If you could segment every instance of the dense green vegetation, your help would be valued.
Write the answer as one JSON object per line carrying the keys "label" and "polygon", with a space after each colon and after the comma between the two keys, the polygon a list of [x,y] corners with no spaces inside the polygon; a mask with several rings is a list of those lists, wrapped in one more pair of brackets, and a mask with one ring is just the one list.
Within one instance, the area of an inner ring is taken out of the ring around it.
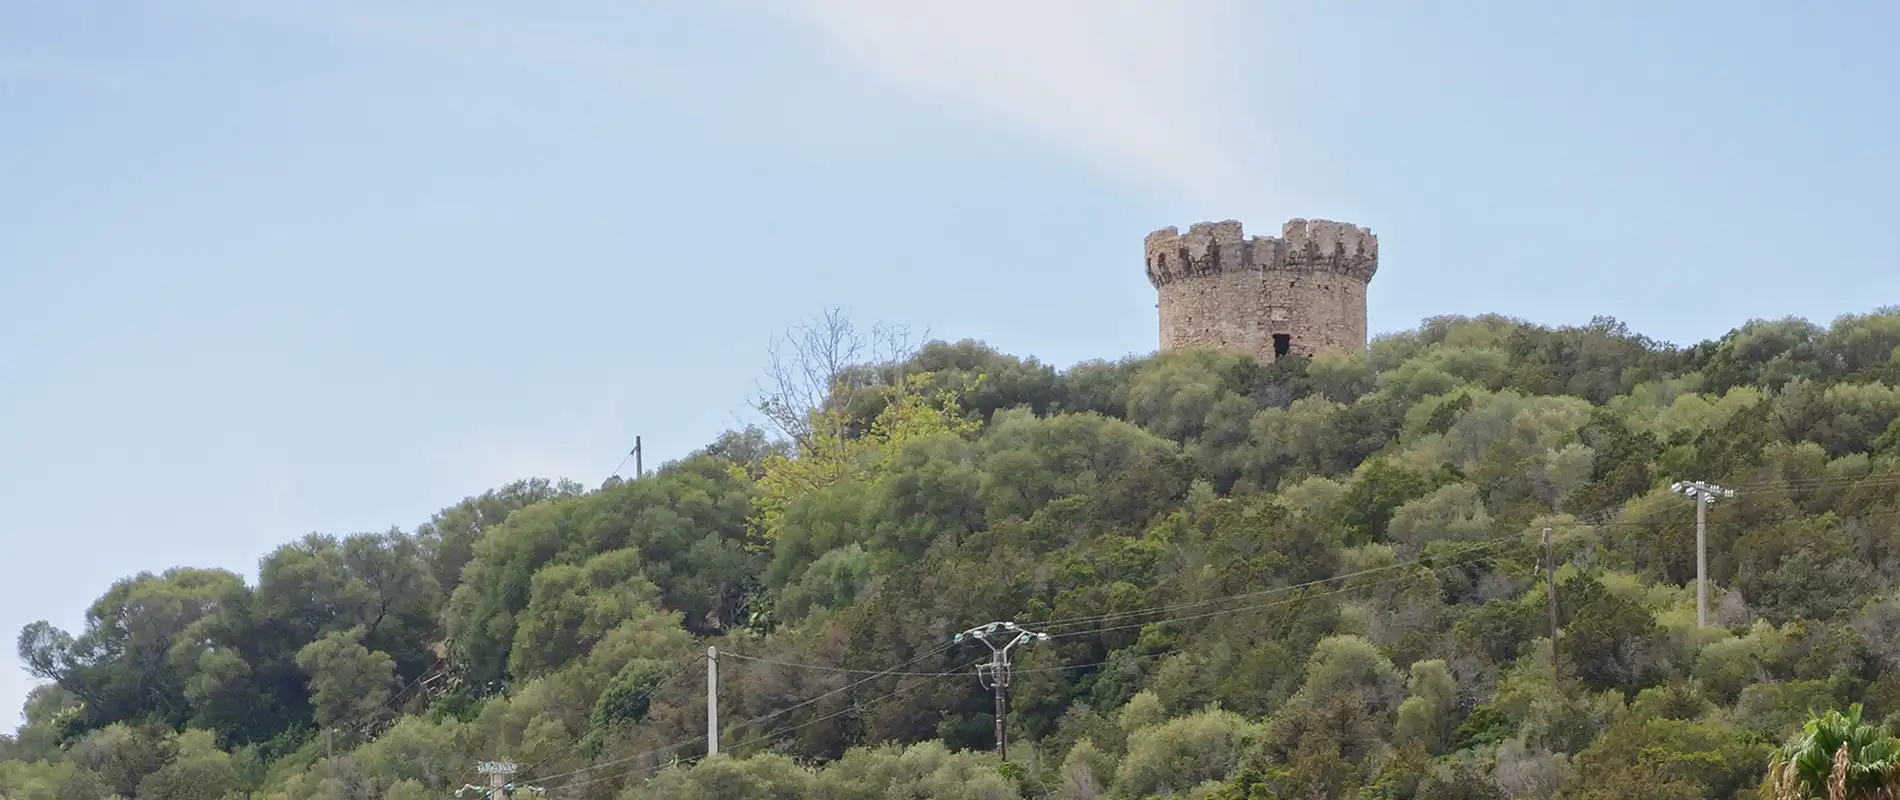
{"label": "dense green vegetation", "polygon": [[[1376,340],[1364,354],[1258,364],[1242,355],[1189,351],[1057,370],[969,343],[933,343],[898,359],[805,367],[832,392],[776,392],[759,403],[785,435],[738,431],[650,475],[594,489],[534,479],[447,507],[413,532],[306,537],[264,557],[255,586],[224,570],[177,568],[115,583],[73,634],[37,623],[20,634],[21,657],[47,684],[30,698],[24,728],[0,741],[0,798],[433,798],[475,781],[477,760],[510,758],[552,796],[596,798],[1582,798],[1827,797],[1838,760],[1844,797],[1875,798],[1900,782],[1900,314],[1900,310],[1818,325],[1760,321],[1693,348],[1662,346],[1609,321],[1558,330],[1495,317],[1442,319]],[[988,650],[949,644],[954,632],[1007,619],[1052,637],[1015,655],[1008,764],[990,755],[992,701],[969,666]],[[1696,627],[1694,504],[1667,487],[1680,479],[1715,480],[1740,492],[1709,509],[1710,628]],[[722,757],[704,760],[704,650],[719,646]],[[1552,669],[1541,541],[1550,528],[1557,567],[1560,668]]]}

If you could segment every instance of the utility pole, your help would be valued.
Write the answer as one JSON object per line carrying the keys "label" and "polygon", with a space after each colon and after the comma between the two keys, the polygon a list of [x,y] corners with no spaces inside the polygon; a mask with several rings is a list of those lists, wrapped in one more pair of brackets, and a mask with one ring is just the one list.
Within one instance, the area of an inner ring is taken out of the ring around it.
{"label": "utility pole", "polygon": [[636,443],[633,449],[632,454],[634,458],[636,467],[636,480],[644,479],[643,460],[643,450],[640,436],[636,435]]}
{"label": "utility pole", "polygon": [[1549,633],[1551,644],[1551,661],[1554,680],[1559,674],[1559,659],[1558,640],[1560,631],[1552,536],[1552,527],[1548,523],[1542,527],[1547,588],[1547,600],[1549,620]]}
{"label": "utility pole", "polygon": [[995,712],[994,733],[997,753],[1002,760],[1007,760],[1006,728],[1007,694],[1011,674],[1008,654],[1016,645],[1048,640],[1050,635],[1023,629],[1014,622],[994,622],[970,629],[953,637],[952,645],[961,644],[967,638],[973,638],[986,644],[993,654],[989,663],[977,665],[977,673],[980,681],[993,691]]}
{"label": "utility pole", "polygon": [[1727,499],[1736,497],[1736,491],[1701,481],[1688,481],[1671,484],[1671,491],[1683,494],[1696,502],[1697,510],[1697,596],[1698,628],[1707,628],[1707,601],[1708,597],[1707,570],[1707,545],[1706,524],[1707,508],[1715,502],[1718,497]]}
{"label": "utility pole", "polygon": [[488,792],[491,800],[501,800],[512,793],[513,787],[508,781],[508,777],[518,770],[518,765],[512,762],[504,762],[484,761],[477,764],[477,771],[488,776],[489,780]]}
{"label": "utility pole", "polygon": [[719,736],[717,695],[718,689],[717,647],[709,646],[707,652],[707,754],[709,758],[719,754]]}

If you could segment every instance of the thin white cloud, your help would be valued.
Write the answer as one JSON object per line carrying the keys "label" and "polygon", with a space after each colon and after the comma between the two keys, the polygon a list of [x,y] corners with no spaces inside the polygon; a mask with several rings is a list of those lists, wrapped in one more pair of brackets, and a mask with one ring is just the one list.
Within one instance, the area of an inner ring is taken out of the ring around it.
{"label": "thin white cloud", "polygon": [[1269,181],[1258,156],[1273,145],[1250,108],[1232,69],[1246,41],[1272,42],[1271,31],[1251,31],[1239,42],[1232,33],[1236,4],[1222,0],[972,0],[944,3],[908,3],[885,0],[796,0],[785,7],[858,66],[1002,126],[1030,133],[1114,173],[1190,202],[1236,208],[1258,208],[1270,201]]}
{"label": "thin white cloud", "polygon": [[[1117,177],[1177,201],[1236,214],[1274,206],[1276,175],[1269,173],[1275,109],[1258,107],[1259,63],[1243,64],[1262,51],[1276,52],[1288,46],[1246,0],[964,0],[936,3],[877,0],[787,0],[769,4],[719,4],[733,13],[774,14],[815,37],[855,69],[941,103],[943,108],[1007,131],[1036,138]],[[408,9],[363,2],[259,5],[228,0],[197,0],[197,5],[443,57],[476,60],[611,84],[630,90],[695,83],[691,66],[629,45],[613,33],[635,23],[624,8],[590,2],[562,13],[467,5]],[[685,38],[709,32],[680,31]]]}

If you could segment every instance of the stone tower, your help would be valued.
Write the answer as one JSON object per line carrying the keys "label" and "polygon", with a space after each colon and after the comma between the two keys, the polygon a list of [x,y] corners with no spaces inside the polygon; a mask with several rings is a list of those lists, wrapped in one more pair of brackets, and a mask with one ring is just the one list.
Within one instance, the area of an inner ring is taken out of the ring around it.
{"label": "stone tower", "polygon": [[1288,355],[1311,355],[1322,351],[1357,352],[1367,345],[1367,288],[1378,267],[1378,240],[1367,228],[1333,221],[1296,219],[1284,224],[1282,237],[1245,237],[1239,221],[1194,223],[1184,236],[1173,226],[1147,235],[1145,243],[1146,273],[1159,294],[1160,350],[1200,346],[1247,349],[1264,363]]}

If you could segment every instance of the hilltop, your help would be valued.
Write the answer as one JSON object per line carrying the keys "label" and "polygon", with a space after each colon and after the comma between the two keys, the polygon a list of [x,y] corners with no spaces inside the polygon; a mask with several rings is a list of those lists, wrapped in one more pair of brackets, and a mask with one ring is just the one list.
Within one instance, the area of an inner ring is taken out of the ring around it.
{"label": "hilltop", "polygon": [[[758,403],[766,427],[733,432],[650,474],[589,489],[565,480],[528,479],[461,500],[410,531],[302,538],[263,556],[255,585],[228,571],[182,567],[132,576],[106,589],[79,632],[29,625],[18,641],[23,660],[43,680],[16,735],[0,740],[0,798],[427,798],[479,781],[478,760],[513,759],[518,781],[565,798],[715,798],[926,797],[1702,798],[1750,796],[1815,713],[1858,707],[1862,726],[1900,726],[1900,309],[1818,324],[1800,320],[1754,321],[1719,339],[1682,348],[1650,340],[1609,319],[1558,329],[1502,317],[1442,318],[1374,339],[1363,352],[1278,358],[1196,348],[1059,369],[967,341],[911,347],[831,322],[795,334]],[[1050,635],[1015,652],[1005,764],[992,755],[993,699],[970,666],[989,650],[951,637],[994,620]],[[1708,509],[1710,626],[1696,626],[1695,504],[1670,486],[1690,479],[1736,490]],[[719,647],[722,758],[705,761],[704,653]],[[1553,671],[1543,541],[1549,530],[1560,632]]]}

